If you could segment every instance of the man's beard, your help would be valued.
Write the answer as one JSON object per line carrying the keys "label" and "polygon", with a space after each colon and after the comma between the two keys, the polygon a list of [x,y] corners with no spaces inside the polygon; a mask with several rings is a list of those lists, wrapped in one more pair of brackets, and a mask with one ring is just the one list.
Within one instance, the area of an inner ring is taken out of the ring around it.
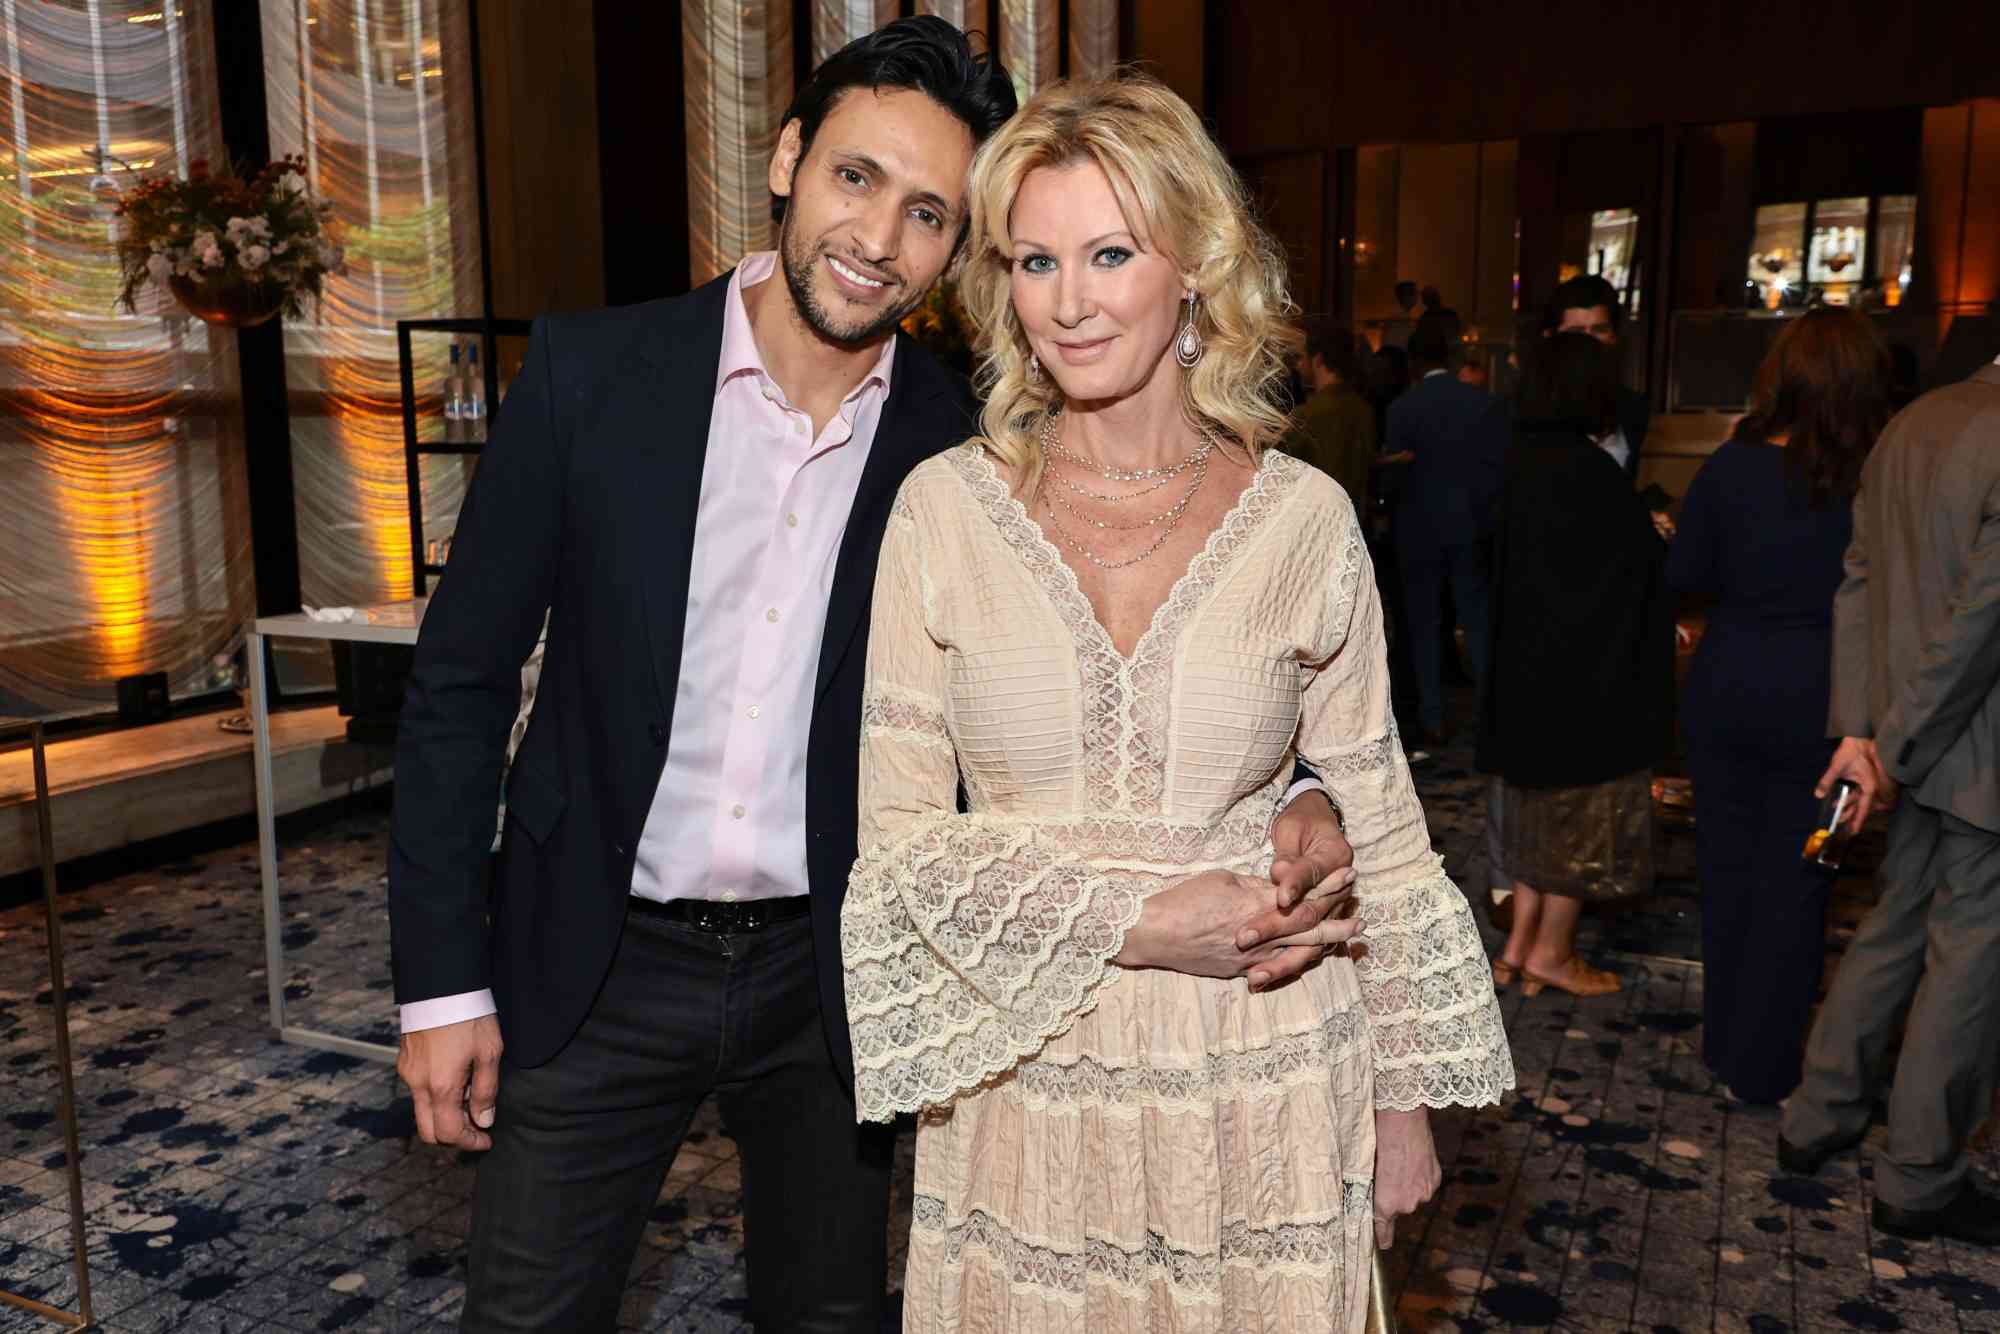
{"label": "man's beard", "polygon": [[785,278],[796,308],[809,327],[822,337],[834,343],[857,347],[873,342],[896,328],[907,314],[922,302],[921,292],[888,306],[868,322],[859,324],[841,322],[821,304],[812,282],[819,265],[820,253],[797,240],[792,225],[792,216],[789,212],[781,225],[779,252]]}

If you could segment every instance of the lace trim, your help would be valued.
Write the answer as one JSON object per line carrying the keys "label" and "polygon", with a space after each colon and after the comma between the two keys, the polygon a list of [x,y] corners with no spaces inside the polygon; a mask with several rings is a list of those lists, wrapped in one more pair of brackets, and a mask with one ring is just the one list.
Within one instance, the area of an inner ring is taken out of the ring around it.
{"label": "lace trim", "polygon": [[912,1230],[936,1235],[943,1243],[945,1265],[962,1267],[969,1252],[983,1253],[1004,1269],[1012,1283],[1042,1289],[1070,1300],[1080,1299],[1090,1286],[1107,1285],[1135,1293],[1162,1281],[1187,1298],[1218,1300],[1226,1267],[1309,1275],[1343,1274],[1353,1233],[1373,1224],[1372,1180],[1344,1180],[1340,1217],[1255,1227],[1242,1220],[1225,1220],[1216,1249],[1175,1246],[1165,1235],[1149,1229],[1142,1245],[1128,1246],[1095,1236],[1085,1239],[1081,1249],[1063,1248],[1022,1237],[983,1209],[952,1223],[943,1200],[920,1193],[913,1202]]}
{"label": "lace trim", "polygon": [[1232,1052],[1209,1053],[1200,1067],[1112,1066],[1089,1056],[1066,1064],[1032,1059],[1020,1065],[1005,1090],[1031,1110],[1098,1108],[1110,1110],[1179,1109],[1274,1093],[1293,1084],[1329,1079],[1335,1070],[1369,1053],[1365,1015],[1354,1010],[1333,1014],[1309,1031],[1275,1037],[1265,1046]]}
{"label": "lace trim", "polygon": [[1392,725],[1391,731],[1354,748],[1325,757],[1312,757],[1309,761],[1324,780],[1330,785],[1335,782],[1392,770],[1403,754],[1398,736]]}
{"label": "lace trim", "polygon": [[1003,1073],[1070,1028],[1116,971],[1112,962],[1157,878],[1084,865],[1039,827],[1022,822],[940,815],[928,818],[890,848],[873,850],[855,866],[840,921],[860,1118],[871,1121],[937,1104]]}
{"label": "lace trim", "polygon": [[933,701],[879,682],[871,682],[862,704],[862,723],[864,735],[884,735],[924,747],[952,749],[952,742],[945,715]]}
{"label": "lace trim", "polygon": [[1343,527],[1340,557],[1336,563],[1338,573],[1331,590],[1330,629],[1339,635],[1335,652],[1346,645],[1351,623],[1355,601],[1366,560],[1365,540],[1358,516],[1354,512],[1351,501],[1342,491],[1341,499],[1345,504],[1347,521]]}
{"label": "lace trim", "polygon": [[1375,1101],[1378,1109],[1492,1105],[1515,1084],[1515,1073],[1484,947],[1464,898],[1432,857],[1428,876],[1397,893],[1372,892],[1366,885],[1356,900],[1369,946],[1355,958],[1375,1052]]}
{"label": "lace trim", "polygon": [[1164,800],[1173,654],[1186,625],[1236,555],[1290,491],[1305,466],[1282,453],[1266,452],[1254,477],[1155,612],[1129,660],[1121,655],[1098,619],[1073,570],[1000,475],[996,464],[983,448],[968,443],[949,455],[955,468],[1004,539],[1033,574],[1071,633],[1079,667],[1085,792],[1111,806],[1143,812],[1159,812]]}

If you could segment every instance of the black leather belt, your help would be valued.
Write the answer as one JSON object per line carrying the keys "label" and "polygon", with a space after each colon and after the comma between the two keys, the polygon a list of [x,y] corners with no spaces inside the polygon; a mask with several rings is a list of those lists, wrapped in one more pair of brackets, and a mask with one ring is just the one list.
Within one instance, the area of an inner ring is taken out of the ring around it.
{"label": "black leather belt", "polygon": [[629,900],[629,911],[634,914],[687,927],[694,930],[717,935],[757,932],[779,923],[806,917],[810,911],[810,896],[802,895],[781,898],[730,902],[681,898],[662,902],[634,895]]}

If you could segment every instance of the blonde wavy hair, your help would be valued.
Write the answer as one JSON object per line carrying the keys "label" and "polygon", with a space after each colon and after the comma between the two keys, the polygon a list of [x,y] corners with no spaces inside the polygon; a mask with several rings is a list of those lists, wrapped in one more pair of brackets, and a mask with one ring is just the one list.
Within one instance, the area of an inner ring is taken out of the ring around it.
{"label": "blonde wavy hair", "polygon": [[1125,71],[1107,80],[1057,82],[1042,89],[977,152],[969,178],[970,226],[958,289],[977,332],[984,445],[1011,469],[1018,494],[1032,488],[1042,468],[1039,429],[1063,399],[1051,376],[1028,377],[1030,346],[1011,304],[1012,241],[1008,231],[1010,212],[1023,181],[1033,170],[1090,161],[1103,171],[1140,246],[1171,258],[1199,297],[1197,328],[1205,349],[1199,364],[1181,374],[1183,409],[1192,424],[1241,449],[1253,461],[1286,430],[1277,392],[1286,374],[1284,354],[1298,342],[1283,252],[1254,218],[1245,187],[1189,105],[1152,77]]}

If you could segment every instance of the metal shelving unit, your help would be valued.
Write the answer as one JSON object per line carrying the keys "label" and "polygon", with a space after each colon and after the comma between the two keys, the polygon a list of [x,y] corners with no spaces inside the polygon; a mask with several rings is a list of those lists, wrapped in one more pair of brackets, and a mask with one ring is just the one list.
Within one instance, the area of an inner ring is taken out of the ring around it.
{"label": "metal shelving unit", "polygon": [[489,425],[500,401],[497,339],[504,337],[527,337],[532,326],[527,320],[490,318],[446,319],[399,320],[396,326],[408,499],[412,545],[413,597],[426,597],[428,580],[442,573],[443,564],[427,562],[422,503],[421,459],[427,455],[478,455],[485,441],[445,442],[421,442],[419,438],[412,334],[443,334],[479,338]]}

